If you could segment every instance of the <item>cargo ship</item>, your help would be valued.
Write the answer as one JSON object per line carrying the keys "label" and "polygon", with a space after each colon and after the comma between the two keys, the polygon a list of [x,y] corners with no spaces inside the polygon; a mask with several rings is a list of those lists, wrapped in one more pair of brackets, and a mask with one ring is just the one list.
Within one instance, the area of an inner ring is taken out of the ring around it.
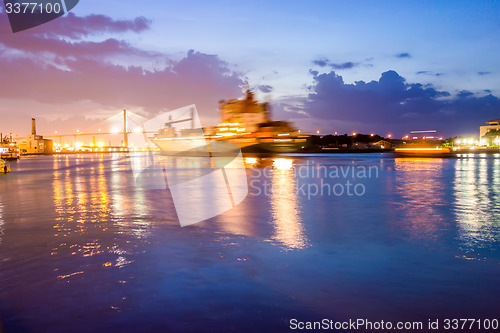
{"label": "cargo ship", "polygon": [[20,148],[16,145],[14,144],[10,144],[6,143],[8,144],[0,144],[0,159],[3,160],[18,160],[20,156],[19,149]]}
{"label": "cargo ship", "polygon": [[[218,126],[199,128],[195,128],[194,113],[188,119],[175,120],[169,119],[164,126],[151,140],[157,146],[162,154],[174,155],[179,154],[185,155],[214,154],[222,154],[231,150],[231,146],[238,147],[245,153],[279,153],[294,152],[306,147],[309,136],[300,134],[298,130],[288,121],[272,121],[270,115],[270,109],[268,103],[260,103],[254,99],[254,93],[248,90],[243,99],[235,99],[219,102],[219,108],[221,120]],[[190,122],[190,128],[178,128],[173,125],[181,122]]]}

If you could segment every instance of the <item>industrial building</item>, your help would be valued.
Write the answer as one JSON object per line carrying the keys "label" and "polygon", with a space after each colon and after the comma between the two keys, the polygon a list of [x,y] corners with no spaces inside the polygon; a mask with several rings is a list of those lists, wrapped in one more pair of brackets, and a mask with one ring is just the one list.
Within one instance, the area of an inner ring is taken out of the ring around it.
{"label": "industrial building", "polygon": [[20,150],[22,154],[44,154],[53,152],[53,141],[49,139],[44,139],[43,136],[36,134],[36,122],[34,118],[32,118],[32,133],[26,137],[26,142],[20,142]]}

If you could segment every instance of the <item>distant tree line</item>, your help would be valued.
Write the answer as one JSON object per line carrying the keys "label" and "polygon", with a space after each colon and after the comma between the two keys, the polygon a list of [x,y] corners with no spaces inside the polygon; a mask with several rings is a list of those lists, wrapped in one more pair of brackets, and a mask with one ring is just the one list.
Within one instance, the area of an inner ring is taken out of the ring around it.
{"label": "distant tree line", "polygon": [[313,135],[310,142],[312,146],[327,147],[352,147],[356,143],[373,143],[377,142],[381,140],[386,140],[385,138],[378,135],[371,136],[370,134],[362,134],[350,135],[346,134],[340,135],[331,135],[324,135],[326,136]]}

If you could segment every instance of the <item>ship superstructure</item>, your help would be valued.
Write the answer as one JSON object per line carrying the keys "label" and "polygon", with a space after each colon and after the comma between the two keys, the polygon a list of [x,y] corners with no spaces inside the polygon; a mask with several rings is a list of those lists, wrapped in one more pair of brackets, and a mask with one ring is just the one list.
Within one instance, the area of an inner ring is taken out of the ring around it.
{"label": "ship superstructure", "polygon": [[[291,152],[299,150],[306,145],[308,136],[302,135],[287,121],[271,121],[269,103],[260,103],[254,99],[254,94],[248,90],[243,99],[235,99],[219,102],[219,108],[221,120],[218,126],[201,128],[196,128],[193,123],[196,115],[192,114],[184,119],[176,120],[169,119],[153,140],[154,144],[164,153],[195,152],[206,149],[202,147],[208,144],[209,148],[218,146],[214,143],[230,142],[237,145],[245,152]],[[191,127],[178,129],[174,125],[178,123],[183,123]]]}

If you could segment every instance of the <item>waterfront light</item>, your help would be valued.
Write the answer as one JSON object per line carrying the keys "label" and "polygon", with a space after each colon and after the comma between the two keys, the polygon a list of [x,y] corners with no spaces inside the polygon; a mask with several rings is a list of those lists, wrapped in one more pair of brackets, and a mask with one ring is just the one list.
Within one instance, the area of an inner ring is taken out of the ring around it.
{"label": "waterfront light", "polygon": [[457,139],[456,142],[457,145],[460,145],[462,143],[461,139]]}
{"label": "waterfront light", "polygon": [[372,137],[375,135],[372,133],[369,135]]}
{"label": "waterfront light", "polygon": [[388,134],[388,138],[391,138],[392,136],[392,134]]}
{"label": "waterfront light", "polygon": [[356,136],[356,134],[358,133],[354,132],[353,131],[352,136]]}
{"label": "waterfront light", "polygon": [[293,159],[279,158],[273,161],[273,167],[279,170],[288,170],[292,169],[293,165]]}
{"label": "waterfront light", "polygon": [[247,164],[256,164],[257,162],[257,158],[249,157],[248,157],[244,159],[244,162]]}
{"label": "waterfront light", "polygon": [[320,131],[318,130],[315,132],[318,134],[320,134]]}

